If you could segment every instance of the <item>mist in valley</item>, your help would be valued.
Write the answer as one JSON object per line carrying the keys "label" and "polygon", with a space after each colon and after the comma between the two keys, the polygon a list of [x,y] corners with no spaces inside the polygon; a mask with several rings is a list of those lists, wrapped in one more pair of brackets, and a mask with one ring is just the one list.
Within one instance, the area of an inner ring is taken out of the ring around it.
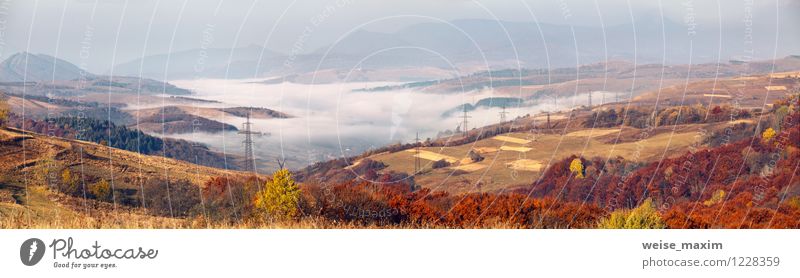
{"label": "mist in valley", "polygon": [[[357,155],[367,150],[395,143],[408,143],[414,141],[418,132],[420,140],[433,139],[439,134],[460,128],[462,113],[444,113],[466,103],[474,104],[480,100],[493,97],[516,97],[507,95],[500,96],[489,90],[455,93],[437,93],[421,92],[408,89],[376,92],[362,92],[353,90],[395,84],[387,82],[358,82],[310,85],[290,83],[268,84],[260,83],[261,79],[197,79],[172,81],[175,85],[195,92],[194,98],[219,101],[231,106],[263,107],[290,114],[293,118],[283,119],[251,119],[253,130],[270,134],[255,137],[255,156],[262,167],[275,167],[278,158],[286,159],[288,168],[296,169],[318,161]],[[587,94],[583,93],[557,99],[545,98],[533,103],[525,103],[517,107],[506,107],[507,120],[544,111],[557,111],[588,104]],[[168,136],[203,143],[218,151],[235,154],[244,154],[243,136],[233,132],[218,133],[194,133]],[[500,107],[478,107],[469,112],[468,128],[473,129],[500,122]],[[220,114],[215,120],[241,127],[245,119],[224,114]],[[605,92],[603,97],[599,92],[593,95],[594,103],[599,104],[603,98],[608,102],[613,99],[615,93]]]}

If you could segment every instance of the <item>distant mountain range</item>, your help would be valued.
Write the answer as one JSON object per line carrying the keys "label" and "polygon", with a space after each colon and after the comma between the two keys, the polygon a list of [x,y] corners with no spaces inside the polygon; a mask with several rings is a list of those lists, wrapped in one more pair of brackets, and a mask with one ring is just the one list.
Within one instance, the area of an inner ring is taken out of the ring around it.
{"label": "distant mountain range", "polygon": [[0,64],[0,82],[47,82],[59,80],[72,80],[82,78],[80,77],[89,78],[94,77],[94,75],[82,70],[73,64],[63,60],[50,56],[42,54],[35,54],[20,52],[9,57]]}
{"label": "distant mountain range", "polygon": [[228,49],[217,48],[213,49],[193,49],[171,53],[148,56],[117,65],[113,70],[114,74],[133,76],[139,76],[162,80],[169,80],[199,77],[217,77],[222,78],[226,77],[241,78],[252,77],[260,57],[265,63],[261,68],[273,68],[279,65],[271,61],[280,60],[281,54],[256,46]]}
{"label": "distant mountain range", "polygon": [[153,94],[186,95],[191,94],[191,92],[168,83],[151,79],[117,75],[113,76],[99,75],[87,72],[67,61],[43,54],[36,54],[21,52],[13,55],[0,63],[0,89],[9,93],[45,96],[49,95],[70,96],[101,92]]}
{"label": "distant mountain range", "polygon": [[[609,60],[626,60],[641,63],[654,63],[679,64],[724,61],[744,54],[741,30],[734,26],[721,29],[708,25],[690,26],[654,16],[640,18],[628,24],[600,27],[588,27],[526,22],[516,22],[475,19],[456,20],[451,22],[430,22],[411,25],[392,33],[385,33],[357,30],[326,46],[309,52],[293,56],[263,49],[257,46],[232,49],[191,50],[145,57],[121,64],[114,68],[114,73],[168,80],[182,78],[246,78],[300,74],[320,70],[339,69],[343,72],[397,68],[434,67],[449,70],[460,69],[468,72],[474,68],[486,69],[486,65],[494,69],[523,67],[528,68],[569,67]],[[754,30],[753,48],[756,57],[767,59],[774,56],[775,47],[774,30]],[[777,48],[777,57],[800,53],[800,36],[782,36]]]}

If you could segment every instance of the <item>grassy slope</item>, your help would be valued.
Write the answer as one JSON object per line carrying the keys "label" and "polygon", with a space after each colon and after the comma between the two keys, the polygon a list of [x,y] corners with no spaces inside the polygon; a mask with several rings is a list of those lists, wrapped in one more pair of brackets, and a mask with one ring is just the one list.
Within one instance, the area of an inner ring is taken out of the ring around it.
{"label": "grassy slope", "polygon": [[157,177],[172,180],[185,179],[200,187],[213,176],[246,177],[246,173],[201,166],[177,160],[155,156],[142,155],[132,152],[110,148],[90,142],[57,138],[0,127],[0,228],[20,228],[25,227],[48,228],[108,227],[113,228],[185,227],[195,225],[192,221],[149,216],[142,211],[66,196],[47,189],[47,185],[52,185],[58,181],[62,170],[68,168],[74,173],[82,173],[83,182],[87,184],[100,179],[111,180],[116,189],[139,188],[140,180]]}
{"label": "grassy slope", "polygon": [[107,147],[86,141],[63,139],[32,133],[25,132],[15,129],[1,128],[0,133],[0,153],[2,157],[0,161],[0,172],[4,173],[7,181],[14,184],[44,185],[41,175],[34,175],[45,171],[54,169],[59,171],[67,167],[74,172],[82,172],[87,176],[94,178],[102,178],[113,181],[115,186],[123,188],[133,186],[136,179],[158,177],[173,179],[185,179],[199,185],[213,176],[225,176],[244,177],[246,173],[201,166],[178,160],[157,156],[143,155],[136,153]]}

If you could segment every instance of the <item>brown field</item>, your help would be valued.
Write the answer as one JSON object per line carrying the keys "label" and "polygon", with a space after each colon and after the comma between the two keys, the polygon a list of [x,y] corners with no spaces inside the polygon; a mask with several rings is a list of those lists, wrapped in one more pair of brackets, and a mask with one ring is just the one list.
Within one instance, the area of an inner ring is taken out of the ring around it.
{"label": "brown field", "polygon": [[[783,98],[793,90],[800,88],[800,79],[786,75],[770,78],[768,74],[761,76],[752,76],[723,79],[698,81],[666,87],[662,89],[646,92],[634,97],[633,101],[643,104],[652,103],[659,99],[660,105],[672,106],[677,105],[693,105],[697,104],[712,105],[733,105],[735,101],[740,107],[761,107],[766,103],[772,103]],[[730,98],[718,96],[727,94]]]}
{"label": "brown field", "polygon": [[463,164],[458,166],[452,167],[453,169],[457,170],[461,170],[465,171],[470,172],[476,171],[488,167],[485,165],[475,163],[477,164]]}

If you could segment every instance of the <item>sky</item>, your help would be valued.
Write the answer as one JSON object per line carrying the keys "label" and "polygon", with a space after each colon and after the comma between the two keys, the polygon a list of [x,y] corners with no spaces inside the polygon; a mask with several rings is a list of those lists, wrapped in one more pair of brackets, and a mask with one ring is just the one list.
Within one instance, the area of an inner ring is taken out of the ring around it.
{"label": "sky", "polygon": [[355,28],[381,32],[391,32],[412,24],[439,19],[448,21],[475,18],[524,22],[536,22],[583,26],[608,26],[631,23],[635,19],[664,17],[676,22],[703,25],[744,26],[745,19],[752,18],[753,24],[784,27],[780,32],[798,32],[785,26],[800,26],[800,5],[798,0],[729,1],[723,0],[688,1],[580,0],[416,0],[390,1],[346,0],[138,0],[0,0],[0,60],[20,51],[48,54],[67,60],[93,72],[107,72],[112,66],[144,56],[204,47],[231,48],[259,45],[278,52],[287,53],[299,42],[304,52],[311,52],[330,43]]}

